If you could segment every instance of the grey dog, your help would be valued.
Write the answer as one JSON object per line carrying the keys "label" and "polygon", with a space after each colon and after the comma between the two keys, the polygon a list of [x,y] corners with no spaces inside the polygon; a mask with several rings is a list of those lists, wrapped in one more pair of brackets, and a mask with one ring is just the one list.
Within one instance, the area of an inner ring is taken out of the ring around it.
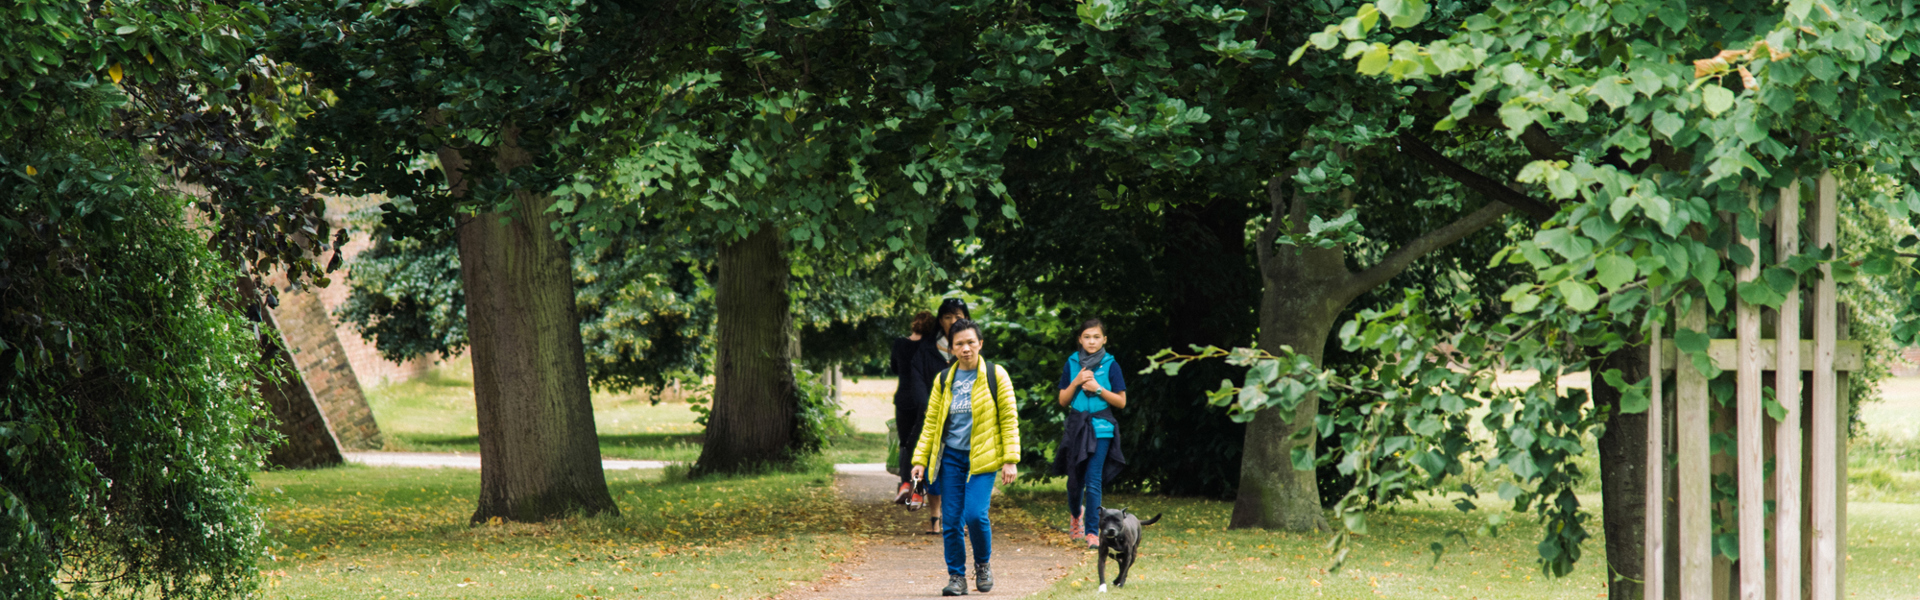
{"label": "grey dog", "polygon": [[1108,509],[1102,508],[1099,529],[1099,547],[1100,557],[1098,565],[1100,591],[1106,591],[1105,565],[1110,553],[1118,561],[1119,571],[1113,585],[1124,588],[1131,567],[1138,556],[1142,527],[1156,523],[1162,518],[1159,513],[1144,522],[1125,509]]}

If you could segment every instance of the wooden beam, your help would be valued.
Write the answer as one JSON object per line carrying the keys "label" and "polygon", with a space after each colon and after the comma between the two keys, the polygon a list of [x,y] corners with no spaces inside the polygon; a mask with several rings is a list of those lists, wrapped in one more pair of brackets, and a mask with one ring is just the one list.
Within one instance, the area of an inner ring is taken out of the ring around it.
{"label": "wooden beam", "polygon": [[[1785,410],[1785,416],[1775,424],[1775,503],[1774,590],[1777,598],[1799,598],[1801,567],[1800,543],[1801,505],[1801,463],[1800,392],[1801,374],[1799,370],[1775,369],[1775,398]],[[1781,189],[1777,210],[1775,255],[1782,262],[1799,252],[1800,198],[1799,182]],[[1789,290],[1777,314],[1775,357],[1779,364],[1796,364],[1800,362],[1801,344],[1795,343],[1800,334],[1800,289],[1796,287]]]}
{"label": "wooden beam", "polygon": [[[1677,498],[1679,555],[1680,600],[1710,600],[1713,587],[1711,479],[1710,475],[1710,403],[1707,379],[1689,364],[1676,370],[1676,449],[1678,478],[1675,494]],[[1703,299],[1695,299],[1679,326],[1685,329],[1703,333],[1707,327]]]}
{"label": "wooden beam", "polygon": [[[1760,314],[1762,307],[1738,298],[1736,293],[1735,326],[1737,343],[1735,405],[1736,443],[1736,492],[1738,508],[1738,595],[1741,600],[1765,600],[1766,563],[1765,512],[1765,476],[1763,458],[1763,367],[1761,363]],[[1739,239],[1753,258],[1748,264],[1737,268],[1736,275],[1738,282],[1750,282],[1759,279],[1761,250],[1758,237]],[[1757,191],[1749,191],[1749,211],[1759,212]]]}
{"label": "wooden beam", "polygon": [[[1837,495],[1841,482],[1837,480],[1835,467],[1838,450],[1836,367],[1837,292],[1830,266],[1822,264],[1814,291],[1814,340],[1810,414],[1812,418],[1809,444],[1810,468],[1808,483],[1810,487],[1811,548],[1810,595],[1811,600],[1838,600],[1838,566]],[[1836,249],[1837,183],[1830,172],[1819,177],[1813,244],[1815,248]]]}
{"label": "wooden beam", "polygon": [[[1833,352],[1835,370],[1844,372],[1862,370],[1865,364],[1865,347],[1863,342],[1855,340],[1836,340]],[[1733,339],[1712,339],[1707,352],[1717,368],[1724,370],[1736,370],[1739,351],[1737,341]],[[1759,358],[1763,370],[1778,370],[1778,347],[1782,344],[1777,340],[1762,339]],[[1810,371],[1816,368],[1814,357],[1814,340],[1800,340],[1795,359],[1800,365],[1800,371]],[[1679,352],[1673,341],[1662,341],[1660,370],[1672,370],[1678,360],[1690,360]]]}
{"label": "wooden beam", "polygon": [[[1665,592],[1665,515],[1663,511],[1665,499],[1664,482],[1666,452],[1663,448],[1664,418],[1662,372],[1658,367],[1650,369],[1650,394],[1647,415],[1647,448],[1645,474],[1644,536],[1643,541],[1643,600],[1662,600]],[[1653,321],[1648,328],[1649,365],[1661,365],[1661,325]],[[1657,287],[1653,292],[1654,298],[1660,296]]]}
{"label": "wooden beam", "polygon": [[[1850,373],[1838,370],[1835,374],[1835,430],[1836,450],[1833,463],[1834,467],[1833,479],[1837,482],[1834,515],[1834,524],[1836,555],[1834,583],[1836,598],[1847,598],[1846,587],[1848,554],[1848,500],[1846,492],[1848,483],[1849,428],[1851,407],[1850,402]],[[1846,304],[1837,305],[1836,316],[1836,338],[1843,341],[1851,338],[1850,332],[1851,310]]]}

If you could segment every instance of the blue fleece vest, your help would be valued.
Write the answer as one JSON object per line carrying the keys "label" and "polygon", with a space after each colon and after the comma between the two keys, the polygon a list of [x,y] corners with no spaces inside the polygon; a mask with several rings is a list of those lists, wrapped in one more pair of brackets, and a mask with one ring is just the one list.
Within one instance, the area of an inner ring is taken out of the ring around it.
{"label": "blue fleece vest", "polygon": [[[1110,405],[1095,394],[1082,389],[1078,391],[1070,406],[1075,412],[1097,412],[1108,409]],[[1116,364],[1114,357],[1110,354],[1105,355],[1097,368],[1093,370],[1094,381],[1103,389],[1111,389],[1109,374]],[[1117,425],[1103,418],[1092,418],[1091,422],[1096,438],[1113,438]],[[1072,373],[1078,374],[1079,370],[1078,351],[1067,358]]]}

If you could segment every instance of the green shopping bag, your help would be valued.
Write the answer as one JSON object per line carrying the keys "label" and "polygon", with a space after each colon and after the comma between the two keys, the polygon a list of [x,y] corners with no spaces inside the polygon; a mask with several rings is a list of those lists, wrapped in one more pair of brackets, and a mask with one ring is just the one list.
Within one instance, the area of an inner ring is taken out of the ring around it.
{"label": "green shopping bag", "polygon": [[899,475],[898,463],[899,465],[900,441],[896,423],[894,419],[886,420],[887,431],[887,457],[885,463],[885,469],[889,474]]}

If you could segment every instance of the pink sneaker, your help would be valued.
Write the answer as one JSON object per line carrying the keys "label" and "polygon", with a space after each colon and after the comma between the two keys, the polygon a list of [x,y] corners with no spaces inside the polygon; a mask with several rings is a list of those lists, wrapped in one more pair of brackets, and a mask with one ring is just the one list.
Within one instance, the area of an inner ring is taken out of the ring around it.
{"label": "pink sneaker", "polygon": [[1084,535],[1089,549],[1097,549],[1099,546],[1099,538],[1097,534],[1089,533]]}
{"label": "pink sneaker", "polygon": [[1070,517],[1070,521],[1067,530],[1068,535],[1073,539],[1079,539],[1083,534],[1083,522],[1081,516],[1076,513]]}

